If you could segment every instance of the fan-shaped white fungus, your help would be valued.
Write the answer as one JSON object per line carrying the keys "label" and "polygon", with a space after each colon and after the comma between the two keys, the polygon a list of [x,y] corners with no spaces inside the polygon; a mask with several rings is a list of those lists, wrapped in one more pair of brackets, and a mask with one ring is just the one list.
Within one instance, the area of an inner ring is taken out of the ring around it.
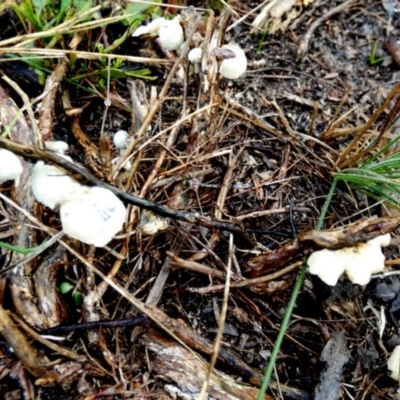
{"label": "fan-shaped white fungus", "polygon": [[155,235],[158,231],[167,229],[168,225],[168,220],[155,214],[151,211],[147,210],[142,213],[139,224],[138,223],[138,228],[143,234],[148,235]]}
{"label": "fan-shaped white fungus", "polygon": [[46,148],[47,149],[54,152],[62,154],[64,154],[68,149],[69,148],[67,143],[63,141],[45,141],[44,144]]}
{"label": "fan-shaped white fungus", "polygon": [[52,209],[68,200],[77,194],[82,189],[82,185],[72,178],[64,171],[54,166],[47,165],[42,161],[38,161],[34,166],[30,181],[32,191],[36,200]]}
{"label": "fan-shaped white fungus", "polygon": [[182,26],[180,24],[180,17],[176,17],[171,20],[162,19],[159,29],[159,40],[164,49],[171,50],[175,50],[180,47],[184,40],[184,35]]}
{"label": "fan-shaped white fungus", "polygon": [[71,237],[87,244],[99,247],[103,247],[113,238],[115,234],[121,230],[125,220],[126,214],[126,209],[124,205],[110,190],[99,187],[87,188],[77,196],[61,205],[60,210],[60,215],[63,231]]}
{"label": "fan-shaped white fungus", "polygon": [[199,63],[201,62],[203,53],[202,48],[196,47],[198,48],[194,48],[189,51],[188,56],[189,61],[193,63]]}
{"label": "fan-shaped white fungus", "polygon": [[113,140],[115,147],[119,149],[123,149],[127,148],[128,144],[129,133],[127,131],[123,130],[120,130],[116,132],[113,138]]}
{"label": "fan-shaped white fungus", "polygon": [[387,366],[390,372],[390,377],[398,381],[400,380],[400,346],[396,346],[392,353],[387,362]]}
{"label": "fan-shaped white fungus", "polygon": [[23,167],[20,158],[10,151],[5,149],[0,149],[0,183],[5,181],[17,179],[21,175],[23,171]]}
{"label": "fan-shaped white fungus", "polygon": [[383,271],[385,258],[381,250],[381,246],[387,246],[390,241],[390,233],[379,237],[365,243],[360,243],[355,246],[347,247],[337,250],[330,250],[326,249],[315,252],[308,258],[309,272],[319,276],[319,278],[329,285],[335,286],[341,274],[345,272],[352,283],[363,285],[369,283],[372,274]]}
{"label": "fan-shaped white fungus", "polygon": [[224,59],[221,63],[219,71],[224,78],[231,79],[236,79],[240,77],[240,76],[244,74],[247,68],[247,58],[243,50],[236,43],[230,43],[221,47],[232,51],[235,53],[235,57],[226,59]]}

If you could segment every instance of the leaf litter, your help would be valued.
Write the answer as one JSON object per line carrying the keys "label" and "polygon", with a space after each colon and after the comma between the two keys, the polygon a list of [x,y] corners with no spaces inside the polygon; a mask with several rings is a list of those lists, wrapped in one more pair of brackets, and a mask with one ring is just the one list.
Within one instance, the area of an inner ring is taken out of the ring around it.
{"label": "leaf litter", "polygon": [[[391,125],[395,119],[398,72],[383,42],[398,33],[397,10],[387,14],[387,4],[368,2],[293,2],[268,16],[260,29],[269,32],[249,34],[260,4],[244,1],[213,13],[202,3],[198,8],[151,7],[93,6],[82,20],[73,15],[60,24],[46,26],[31,14],[30,26],[18,22],[17,11],[2,5],[0,18],[6,28],[0,39],[1,68],[3,75],[0,108],[2,132],[7,132],[0,145],[22,157],[24,170],[18,182],[1,184],[0,239],[19,249],[41,249],[32,256],[3,248],[7,272],[2,274],[1,333],[4,339],[0,391],[4,398],[14,391],[28,399],[40,392],[43,398],[197,398],[204,387],[210,398],[255,398],[299,268],[308,254],[317,249],[346,247],[391,232],[393,241],[385,252],[391,273],[396,273],[398,253],[397,231],[400,221],[393,204],[386,205],[339,182],[321,231],[315,229],[334,174],[348,167],[358,167],[397,135]],[[385,364],[391,351],[399,344],[397,294],[398,279],[385,273],[365,287],[350,285],[344,276],[333,288],[308,274],[275,365],[275,374],[265,398],[340,398],[396,398],[396,383],[390,378]],[[35,201],[30,192],[31,168],[38,159],[58,167],[81,183],[110,188],[129,208],[123,230],[104,248],[91,247],[62,234],[58,214]],[[179,51],[165,49],[154,37],[132,37],[133,30],[159,16],[172,17],[179,13],[186,40]],[[220,78],[220,48],[231,42],[239,44],[248,59],[247,73],[235,81]],[[74,165],[42,147],[41,141],[66,140]],[[113,147],[112,135],[123,128],[131,138],[125,150]],[[37,73],[23,67],[31,57],[48,78],[43,89]],[[186,57],[191,48],[203,48],[202,64],[188,64]],[[162,228],[140,229],[148,221],[161,219]],[[58,287],[66,281],[75,288],[62,296]],[[375,43],[376,59],[386,58],[387,62],[368,64]],[[72,301],[75,292],[84,294],[81,308]],[[386,323],[373,312],[383,307]],[[49,236],[58,239],[42,247]],[[105,21],[91,19],[94,13]],[[321,361],[327,365],[321,374]]]}

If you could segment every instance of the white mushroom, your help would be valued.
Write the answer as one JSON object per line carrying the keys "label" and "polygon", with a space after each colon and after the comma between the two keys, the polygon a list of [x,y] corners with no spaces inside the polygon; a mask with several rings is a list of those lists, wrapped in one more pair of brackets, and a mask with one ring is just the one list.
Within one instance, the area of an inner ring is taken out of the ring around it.
{"label": "white mushroom", "polygon": [[47,165],[42,161],[38,161],[35,165],[30,179],[31,187],[33,193],[36,200],[48,207],[52,209],[74,197],[78,192],[82,190],[82,185],[71,177],[64,171],[54,166]]}
{"label": "white mushroom", "polygon": [[196,47],[198,48],[194,48],[189,51],[188,56],[189,61],[193,63],[199,63],[201,62],[203,53],[202,48]]}
{"label": "white mushroom", "polygon": [[120,231],[125,221],[126,213],[126,209],[124,205],[110,190],[99,187],[92,187],[80,192],[77,196],[61,205],[60,210],[60,218],[64,232],[73,238],[81,241],[87,244],[102,247],[112,240],[116,233]]}
{"label": "white mushroom", "polygon": [[224,59],[221,63],[219,71],[224,78],[231,79],[236,79],[240,77],[240,76],[244,74],[247,68],[247,58],[243,50],[236,43],[230,43],[221,47],[224,49],[231,50],[235,55],[235,57],[231,58]]}
{"label": "white mushroom", "polygon": [[390,374],[391,378],[392,378],[398,381],[400,380],[400,345],[399,345],[394,348],[394,349],[392,353],[387,362],[387,366],[389,370],[391,372]]}
{"label": "white mushroom", "polygon": [[63,141],[45,141],[44,144],[46,148],[47,149],[54,152],[58,153],[63,154],[67,151],[69,147],[67,143]]}
{"label": "white mushroom", "polygon": [[319,276],[319,278],[327,284],[332,286],[336,285],[339,278],[345,271],[345,264],[343,261],[343,254],[339,251],[334,251],[325,249],[312,253],[307,262],[309,267],[309,272]]}
{"label": "white mushroom", "polygon": [[114,134],[113,141],[116,148],[121,150],[127,148],[128,146],[129,133],[127,131],[123,130],[119,130]]}
{"label": "white mushroom", "polygon": [[164,19],[165,18],[156,18],[148,24],[146,25],[140,26],[133,32],[132,37],[138,37],[142,35],[149,34],[154,34],[158,35],[159,30],[161,23]]}
{"label": "white mushroom", "polygon": [[162,19],[159,30],[159,40],[163,48],[167,50],[176,50],[180,47],[184,40],[184,35],[182,26],[180,24],[180,17],[176,17],[171,20]]}
{"label": "white mushroom", "polygon": [[365,243],[360,243],[355,246],[347,247],[337,250],[330,250],[326,249],[315,252],[308,258],[309,272],[319,276],[319,278],[329,285],[335,286],[341,274],[345,272],[352,283],[362,285],[366,285],[370,280],[373,273],[379,272],[383,271],[385,258],[381,250],[381,246],[387,246],[390,241],[390,234],[386,234],[378,237]]}
{"label": "white mushroom", "polygon": [[20,158],[10,151],[5,149],[0,149],[0,183],[5,181],[17,179],[21,175],[23,171],[23,167]]}

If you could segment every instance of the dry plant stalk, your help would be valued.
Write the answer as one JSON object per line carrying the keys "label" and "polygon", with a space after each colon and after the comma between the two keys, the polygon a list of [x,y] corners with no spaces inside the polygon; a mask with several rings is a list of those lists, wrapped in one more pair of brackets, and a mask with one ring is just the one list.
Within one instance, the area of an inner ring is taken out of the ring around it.
{"label": "dry plant stalk", "polygon": [[331,230],[310,230],[300,234],[297,238],[275,251],[250,258],[247,263],[248,270],[247,273],[252,277],[256,277],[262,275],[270,270],[279,268],[295,257],[304,256],[310,253],[314,250],[323,248],[332,249],[336,249],[355,245],[362,242],[366,242],[384,234],[392,232],[400,226],[400,216],[380,218],[373,218],[365,219],[339,229]]}
{"label": "dry plant stalk", "polygon": [[340,169],[348,167],[357,163],[361,162],[366,155],[370,154],[372,150],[378,147],[388,126],[392,123],[398,112],[398,108],[400,107],[400,96],[396,103],[387,117],[376,140],[371,144],[367,146],[364,150],[360,150],[350,157],[350,154],[358,144],[360,140],[372,126],[379,117],[387,108],[394,97],[400,93],[400,82],[393,89],[382,105],[374,113],[365,125],[359,128],[354,129],[353,132],[357,133],[351,142],[337,160],[335,165]]}

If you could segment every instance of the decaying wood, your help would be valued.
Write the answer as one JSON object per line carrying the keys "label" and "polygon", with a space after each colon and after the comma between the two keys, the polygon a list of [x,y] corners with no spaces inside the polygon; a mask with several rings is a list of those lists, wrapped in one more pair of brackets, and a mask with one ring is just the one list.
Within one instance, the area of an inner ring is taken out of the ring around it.
{"label": "decaying wood", "polygon": [[394,216],[383,218],[371,218],[358,221],[355,223],[339,229],[331,230],[310,230],[301,234],[294,240],[275,251],[250,258],[247,263],[248,273],[253,277],[261,275],[269,271],[280,267],[296,256],[310,254],[313,250],[322,248],[335,249],[356,245],[355,244],[371,240],[378,236],[392,232],[400,226],[400,216]]}
{"label": "decaying wood", "polygon": [[[154,333],[147,333],[140,337],[140,343],[145,346],[150,350],[150,365],[153,370],[166,381],[171,381],[178,387],[180,392],[188,399],[197,399],[203,382],[207,374],[207,363],[198,356],[196,356],[175,342]],[[259,390],[239,383],[229,376],[218,371],[214,370],[209,381],[207,393],[215,399],[226,400],[252,400],[257,397]],[[272,397],[265,395],[264,400],[272,400]]]}
{"label": "decaying wood", "polygon": [[[41,307],[41,303],[37,301],[36,294],[33,287],[32,276],[37,267],[35,258],[29,261],[19,265],[11,271],[9,275],[10,283],[10,292],[16,312],[25,318],[26,322],[33,326],[41,329],[50,327],[61,322],[53,313],[49,318],[44,312]],[[0,92],[0,110],[1,125],[6,126],[16,120],[14,127],[11,130],[9,135],[12,140],[30,144],[36,143],[33,133],[26,120],[12,99],[4,92]],[[14,188],[14,196],[17,203],[23,205],[26,211],[34,214],[35,200],[31,191],[29,181],[32,165],[24,160],[23,165],[23,172],[19,179],[19,183]],[[15,218],[15,222],[17,227],[14,239],[14,244],[22,248],[32,248],[37,246],[36,237],[25,215],[18,213]],[[23,255],[16,253],[13,258],[13,263],[18,263],[25,258]],[[48,287],[47,290],[51,298],[51,290],[58,290],[54,287],[52,288]],[[55,297],[58,294],[53,293]]]}
{"label": "decaying wood", "polygon": [[35,377],[40,377],[44,375],[45,371],[44,364],[48,361],[36,349],[28,342],[24,336],[15,325],[12,320],[0,304],[0,333],[15,353],[26,369]]}

